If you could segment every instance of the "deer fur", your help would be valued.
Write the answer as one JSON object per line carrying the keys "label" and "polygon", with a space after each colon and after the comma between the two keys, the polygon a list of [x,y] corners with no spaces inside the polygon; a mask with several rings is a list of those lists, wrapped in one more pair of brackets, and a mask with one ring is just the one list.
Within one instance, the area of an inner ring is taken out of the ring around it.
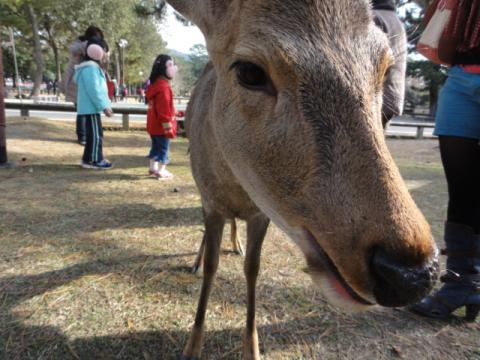
{"label": "deer fur", "polygon": [[[244,256],[244,250],[240,241],[238,237],[236,219],[230,219],[231,224],[230,231],[230,239],[232,246],[232,250],[236,255]],[[192,273],[197,275],[200,271],[203,261],[203,257],[205,252],[205,243],[206,239],[204,235],[194,263],[192,269]]]}
{"label": "deer fur", "polygon": [[[203,339],[205,312],[218,264],[220,244],[225,221],[239,217],[247,222],[245,269],[247,284],[247,315],[243,353],[244,359],[260,359],[255,321],[255,286],[259,268],[262,243],[270,220],[288,234],[304,254],[313,280],[332,303],[347,309],[364,309],[375,305],[396,306],[415,301],[429,291],[435,278],[436,250],[429,226],[410,196],[385,143],[380,116],[383,78],[391,62],[387,39],[373,24],[369,1],[361,0],[167,0],[175,9],[198,26],[205,36],[210,59],[192,95],[186,116],[186,128],[190,143],[192,173],[200,192],[205,222],[203,283],[193,329],[183,354],[184,359],[200,358]],[[383,272],[400,279],[399,288],[410,286],[407,274],[421,274],[424,284],[413,296],[407,291],[398,291],[398,298],[382,292]]]}

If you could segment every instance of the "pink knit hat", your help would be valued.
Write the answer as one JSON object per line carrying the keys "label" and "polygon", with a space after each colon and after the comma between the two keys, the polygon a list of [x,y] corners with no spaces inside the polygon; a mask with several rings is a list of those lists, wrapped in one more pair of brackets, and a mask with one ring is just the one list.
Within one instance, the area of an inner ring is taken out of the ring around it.
{"label": "pink knit hat", "polygon": [[90,44],[87,48],[86,52],[89,58],[93,59],[91,60],[101,61],[103,58],[105,53],[102,47],[96,44]]}

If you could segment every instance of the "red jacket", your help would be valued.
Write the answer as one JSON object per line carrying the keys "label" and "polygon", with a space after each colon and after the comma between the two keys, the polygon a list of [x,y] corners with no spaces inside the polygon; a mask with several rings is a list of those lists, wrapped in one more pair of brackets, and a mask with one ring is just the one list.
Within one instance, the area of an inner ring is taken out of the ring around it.
{"label": "red jacket", "polygon": [[150,135],[166,135],[166,129],[171,128],[173,129],[173,138],[176,134],[177,126],[175,118],[175,111],[173,101],[173,94],[169,83],[166,79],[159,78],[147,88],[146,94],[146,98],[148,102],[147,123],[147,130]]}
{"label": "red jacket", "polygon": [[115,85],[113,81],[111,80],[107,80],[107,84],[108,94],[109,98],[112,100],[115,94]]}

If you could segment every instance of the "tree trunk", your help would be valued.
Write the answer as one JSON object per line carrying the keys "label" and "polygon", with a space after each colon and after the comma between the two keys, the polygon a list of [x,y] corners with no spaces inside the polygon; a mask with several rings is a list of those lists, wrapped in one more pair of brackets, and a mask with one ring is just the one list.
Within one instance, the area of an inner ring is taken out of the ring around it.
{"label": "tree trunk", "polygon": [[52,44],[51,44],[54,55],[54,59],[56,67],[56,79],[58,83],[60,83],[62,79],[61,69],[61,65],[59,57],[59,53],[58,48],[53,38],[52,40]]}
{"label": "tree trunk", "polygon": [[6,164],[8,159],[7,159],[6,136],[6,119],[5,115],[4,94],[4,82],[3,65],[2,48],[0,45],[0,166]]}
{"label": "tree trunk", "polygon": [[436,84],[430,84],[429,89],[429,115],[433,117],[435,116],[437,105],[438,100],[439,86]]}
{"label": "tree trunk", "polygon": [[62,79],[60,59],[59,56],[59,52],[57,44],[55,37],[55,31],[52,26],[52,22],[50,18],[46,15],[44,23],[44,27],[47,33],[48,37],[48,42],[53,52],[56,71],[55,72],[55,77],[58,83],[60,83]]}
{"label": "tree trunk", "polygon": [[119,77],[117,80],[120,87],[121,86],[125,86],[125,70],[124,68],[125,64],[125,60],[124,56],[125,48],[120,46],[118,42],[117,41],[116,46],[118,55],[116,56],[117,68],[117,73]]}
{"label": "tree trunk", "polygon": [[41,46],[39,32],[38,21],[37,16],[34,9],[32,5],[27,5],[27,7],[32,26],[34,49],[34,58],[36,66],[34,77],[34,85],[31,94],[33,96],[37,96],[40,94],[40,90],[41,84],[43,79],[44,65]]}
{"label": "tree trunk", "polygon": [[116,70],[116,74],[117,84],[120,85],[121,83],[121,76],[120,65],[119,52],[119,48],[117,45],[117,50],[115,53],[115,58]]}

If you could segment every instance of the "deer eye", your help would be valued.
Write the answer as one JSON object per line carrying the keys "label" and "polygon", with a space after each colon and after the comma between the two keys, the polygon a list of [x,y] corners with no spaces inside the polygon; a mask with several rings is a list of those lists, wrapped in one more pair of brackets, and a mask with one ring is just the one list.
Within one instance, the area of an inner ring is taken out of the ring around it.
{"label": "deer eye", "polygon": [[273,85],[269,77],[265,71],[259,66],[253,63],[249,62],[238,61],[234,63],[231,67],[231,69],[234,69],[236,74],[237,79],[240,85],[249,90],[265,92],[267,94],[271,96],[276,96],[276,90]]}

